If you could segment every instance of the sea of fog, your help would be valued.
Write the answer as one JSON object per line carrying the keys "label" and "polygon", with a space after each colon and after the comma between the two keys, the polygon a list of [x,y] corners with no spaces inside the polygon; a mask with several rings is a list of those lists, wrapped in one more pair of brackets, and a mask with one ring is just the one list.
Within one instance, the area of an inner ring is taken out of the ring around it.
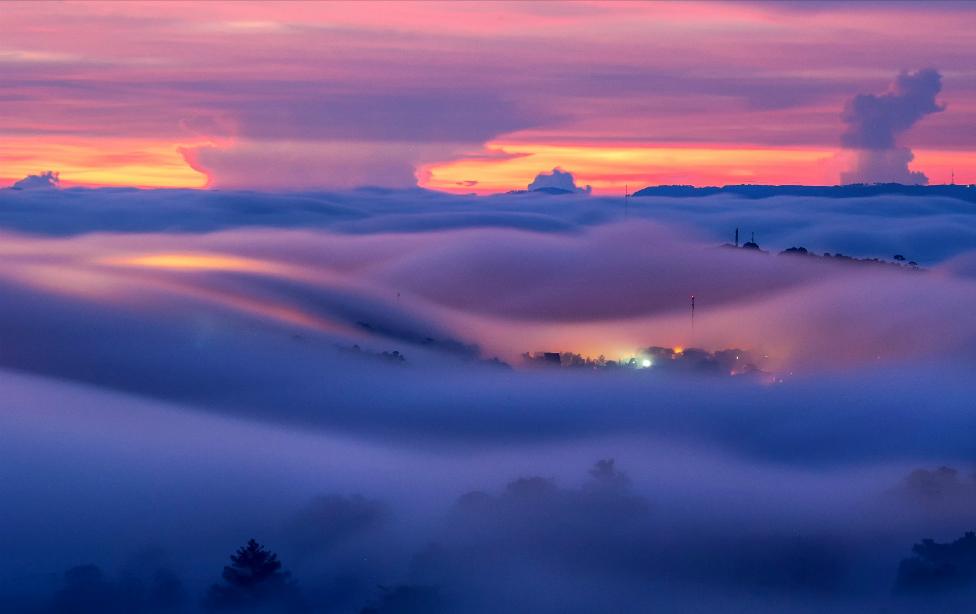
{"label": "sea of fog", "polygon": [[[976,588],[976,550],[963,534],[976,529],[976,417],[973,406],[976,353],[976,211],[971,203],[944,198],[632,198],[532,194],[466,198],[417,190],[274,194],[216,191],[0,190],[0,545],[0,610],[15,612],[191,612],[222,607],[212,592],[230,555],[252,537],[277,553],[290,578],[280,594],[268,593],[253,609],[270,612],[883,612],[960,611]],[[726,372],[689,363],[695,347],[707,358],[726,348],[763,360],[754,370]],[[543,352],[574,354],[591,362],[578,368],[525,359]],[[937,559],[911,546],[927,538],[958,545]],[[778,254],[797,247],[885,263]],[[728,248],[736,230],[764,251]],[[667,364],[642,361],[654,346],[667,349]]]}

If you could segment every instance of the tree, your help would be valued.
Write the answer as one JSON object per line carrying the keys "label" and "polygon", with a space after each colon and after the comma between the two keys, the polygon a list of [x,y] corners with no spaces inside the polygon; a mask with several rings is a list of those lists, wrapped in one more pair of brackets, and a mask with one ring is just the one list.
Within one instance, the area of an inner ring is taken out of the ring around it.
{"label": "tree", "polygon": [[277,610],[288,611],[302,610],[297,588],[293,583],[289,572],[282,570],[282,564],[276,554],[266,549],[254,539],[250,539],[247,543],[230,556],[231,564],[223,568],[222,577],[225,584],[215,584],[210,589],[205,604],[210,609],[223,609],[236,610],[273,607]]}
{"label": "tree", "polygon": [[938,543],[931,539],[925,539],[912,547],[913,557],[902,560],[899,566],[896,586],[898,590],[907,592],[936,591],[964,587],[972,587],[976,582],[976,533],[968,532],[962,537],[950,543]]}
{"label": "tree", "polygon": [[275,554],[267,550],[251,538],[246,545],[238,549],[236,554],[231,556],[232,565],[224,567],[222,576],[230,585],[242,588],[251,588],[264,582],[277,580],[285,580],[288,572],[281,572],[282,565]]}
{"label": "tree", "polygon": [[120,614],[173,612],[182,609],[185,594],[181,581],[173,572],[161,567],[143,573],[128,571],[118,578],[109,577],[98,566],[87,564],[70,568],[64,574],[61,588],[56,592],[49,612],[61,614]]}
{"label": "tree", "polygon": [[376,605],[366,607],[360,610],[360,614],[413,614],[418,613],[431,614],[442,610],[442,601],[437,587],[427,586],[404,585],[391,588],[380,586],[381,596]]}
{"label": "tree", "polygon": [[88,564],[74,567],[69,569],[64,573],[63,586],[55,595],[55,602],[52,611],[68,613],[103,612],[112,612],[121,611],[117,604],[118,598],[117,590],[99,567]]}

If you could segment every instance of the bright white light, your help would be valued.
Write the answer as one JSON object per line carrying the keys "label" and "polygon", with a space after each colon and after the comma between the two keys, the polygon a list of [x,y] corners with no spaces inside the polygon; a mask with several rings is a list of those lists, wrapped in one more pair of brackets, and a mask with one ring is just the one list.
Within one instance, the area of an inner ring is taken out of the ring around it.
{"label": "bright white light", "polygon": [[647,359],[643,359],[642,364],[643,367],[646,368],[650,367],[652,363],[651,364],[651,360]]}

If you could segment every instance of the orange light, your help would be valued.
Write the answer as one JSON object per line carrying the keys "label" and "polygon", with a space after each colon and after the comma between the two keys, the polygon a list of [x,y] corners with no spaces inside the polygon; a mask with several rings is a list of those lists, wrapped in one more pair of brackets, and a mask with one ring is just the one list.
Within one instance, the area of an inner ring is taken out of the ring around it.
{"label": "orange light", "polygon": [[274,266],[265,262],[251,259],[214,254],[198,253],[159,253],[143,255],[102,259],[100,263],[118,266],[141,267],[183,270],[222,270],[256,272],[269,272],[274,270]]}

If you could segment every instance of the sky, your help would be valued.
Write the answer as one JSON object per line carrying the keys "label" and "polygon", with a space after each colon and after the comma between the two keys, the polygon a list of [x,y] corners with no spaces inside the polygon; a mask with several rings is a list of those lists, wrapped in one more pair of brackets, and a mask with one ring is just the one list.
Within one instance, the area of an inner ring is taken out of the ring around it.
{"label": "sky", "polygon": [[[538,173],[561,167],[598,194],[616,194],[653,184],[832,183],[864,180],[945,183],[975,182],[972,146],[976,128],[976,78],[971,63],[976,12],[966,3],[460,3],[48,3],[10,2],[0,12],[0,184],[44,171],[59,171],[62,185],[294,190],[372,185],[483,193],[524,189]],[[887,95],[898,95],[900,74],[936,70],[941,80],[909,114],[889,108]],[[896,115],[909,121],[892,123],[883,153],[863,154],[880,141],[851,139],[857,124],[877,126]]]}

